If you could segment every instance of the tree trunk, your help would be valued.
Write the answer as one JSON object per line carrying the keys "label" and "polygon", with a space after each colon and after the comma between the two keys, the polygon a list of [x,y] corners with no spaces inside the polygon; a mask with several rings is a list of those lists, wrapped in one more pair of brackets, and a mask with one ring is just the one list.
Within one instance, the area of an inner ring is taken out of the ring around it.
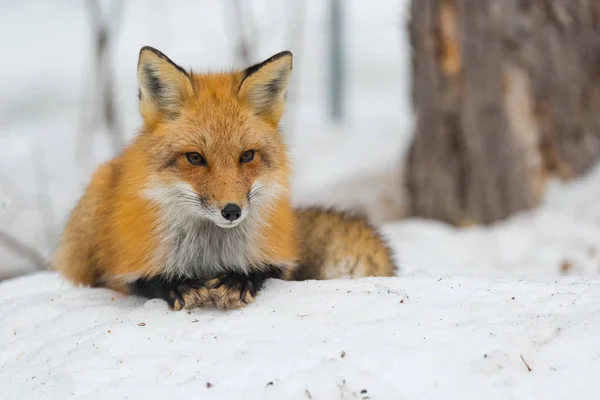
{"label": "tree trunk", "polygon": [[409,27],[413,56],[413,102],[416,117],[414,137],[409,151],[406,180],[412,215],[443,220],[454,224],[491,223],[537,205],[543,192],[545,178],[550,175],[568,178],[585,173],[600,156],[600,2],[596,0],[413,0]]}

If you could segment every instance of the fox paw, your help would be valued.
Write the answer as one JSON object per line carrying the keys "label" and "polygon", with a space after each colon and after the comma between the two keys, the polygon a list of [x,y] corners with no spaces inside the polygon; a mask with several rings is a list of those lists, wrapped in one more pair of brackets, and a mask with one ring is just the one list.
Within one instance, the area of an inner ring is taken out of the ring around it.
{"label": "fox paw", "polygon": [[252,275],[248,276],[243,274],[233,273],[226,273],[206,282],[206,286],[211,299],[216,307],[225,310],[241,308],[251,303],[255,300],[257,294],[261,287],[263,282],[257,282]]}
{"label": "fox paw", "polygon": [[171,310],[178,311],[184,309],[191,309],[199,307],[214,306],[214,302],[204,281],[198,280],[188,280],[178,284],[171,288],[166,299]]}
{"label": "fox paw", "polygon": [[253,302],[257,294],[262,287],[266,279],[273,278],[280,278],[282,274],[282,268],[270,267],[261,271],[253,272],[247,275],[235,272],[224,273],[210,280],[191,278],[180,280],[169,280],[158,277],[139,279],[132,284],[131,293],[148,298],[160,298],[166,300],[170,309],[177,311],[184,309],[191,309],[201,307],[215,307],[225,310],[241,308]]}

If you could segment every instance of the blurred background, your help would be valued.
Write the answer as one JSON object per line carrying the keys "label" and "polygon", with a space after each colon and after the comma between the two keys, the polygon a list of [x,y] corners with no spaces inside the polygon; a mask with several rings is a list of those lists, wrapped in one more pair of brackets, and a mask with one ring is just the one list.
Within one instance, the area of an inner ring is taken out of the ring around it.
{"label": "blurred background", "polygon": [[[4,0],[0,5],[0,179],[0,279],[43,269],[57,244],[63,225],[97,165],[115,155],[135,134],[140,122],[137,106],[136,66],[139,49],[146,44],[158,48],[181,66],[197,71],[242,68],[288,48],[294,55],[294,70],[283,131],[291,149],[294,165],[293,196],[296,204],[323,204],[363,210],[375,224],[380,225],[397,252],[402,274],[457,273],[528,275],[598,274],[600,263],[596,249],[600,239],[600,174],[595,166],[598,128],[592,120],[595,91],[576,94],[588,101],[572,111],[590,124],[576,126],[577,142],[590,151],[576,150],[571,136],[565,158],[551,152],[554,142],[547,133],[563,120],[542,123],[543,111],[562,105],[537,101],[545,96],[561,97],[563,86],[549,84],[567,73],[558,67],[542,82],[534,80],[536,63],[523,55],[534,54],[542,48],[532,27],[545,21],[561,29],[557,41],[565,45],[571,23],[580,23],[584,10],[560,1],[539,2],[553,6],[525,6],[527,2],[507,1],[505,10],[491,2],[480,10],[460,0],[431,0],[412,3],[408,0],[323,0],[81,1],[55,0],[51,2]],[[577,76],[597,76],[591,65],[600,59],[592,30],[578,59],[564,68]],[[546,49],[556,60],[570,57],[552,43]],[[500,34],[486,36],[478,47],[471,44],[484,28]],[[584,159],[583,165],[569,165],[569,159]],[[577,87],[596,87],[583,78]],[[515,27],[508,20],[514,15],[520,16]]]}

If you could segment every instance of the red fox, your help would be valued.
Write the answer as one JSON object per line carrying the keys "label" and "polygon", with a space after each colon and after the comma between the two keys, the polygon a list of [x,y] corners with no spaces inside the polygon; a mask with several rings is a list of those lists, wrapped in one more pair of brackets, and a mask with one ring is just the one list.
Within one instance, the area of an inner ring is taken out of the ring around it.
{"label": "red fox", "polygon": [[390,276],[394,274],[393,254],[377,231],[369,226],[365,219],[334,211],[314,209],[294,210],[290,200],[290,169],[287,150],[278,128],[284,110],[285,96],[292,69],[292,53],[285,51],[241,71],[199,74],[185,71],[157,49],[146,46],[140,50],[138,63],[139,107],[143,122],[139,134],[119,156],[99,167],[69,219],[52,263],[53,267],[76,284],[107,287],[129,294],[165,299],[174,311],[212,305],[222,309],[239,308],[253,301],[266,279],[327,279],[339,277]]}

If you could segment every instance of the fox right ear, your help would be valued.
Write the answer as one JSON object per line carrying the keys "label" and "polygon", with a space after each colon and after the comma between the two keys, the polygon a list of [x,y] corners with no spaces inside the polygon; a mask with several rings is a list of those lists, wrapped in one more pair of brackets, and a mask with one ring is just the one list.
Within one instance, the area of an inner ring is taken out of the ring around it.
{"label": "fox right ear", "polygon": [[249,67],[242,71],[241,82],[238,91],[238,96],[246,102],[256,114],[260,115],[272,121],[277,125],[284,111],[285,97],[292,70],[292,53],[288,51],[283,51],[258,64]]}
{"label": "fox right ear", "polygon": [[137,73],[140,92],[140,112],[146,121],[155,121],[163,117],[168,119],[177,117],[185,100],[193,95],[193,86],[188,74],[161,52],[149,46],[145,46],[140,51],[139,55]]}

